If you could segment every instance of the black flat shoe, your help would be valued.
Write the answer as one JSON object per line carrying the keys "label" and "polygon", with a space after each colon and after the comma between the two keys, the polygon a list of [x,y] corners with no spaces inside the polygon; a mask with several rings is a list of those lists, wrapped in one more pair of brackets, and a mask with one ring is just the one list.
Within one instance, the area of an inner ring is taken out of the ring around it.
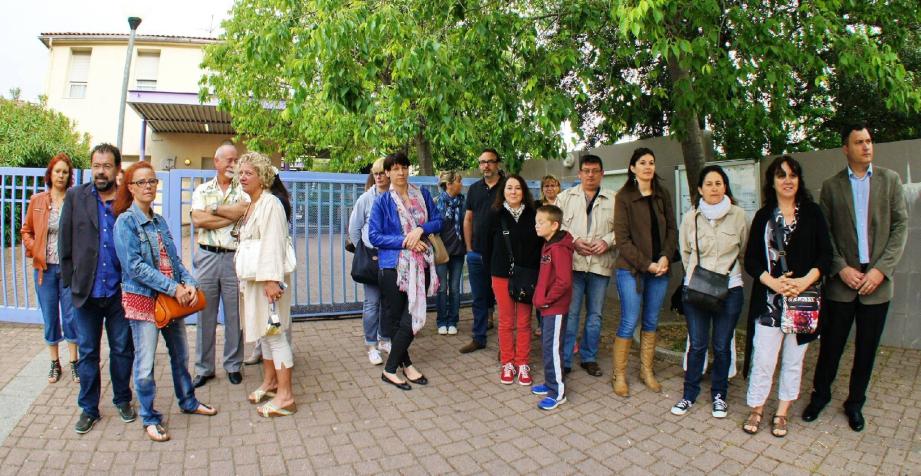
{"label": "black flat shoe", "polygon": [[810,402],[804,410],[802,416],[802,420],[806,422],[811,422],[817,419],[820,414],[824,408],[825,405],[820,405],[814,402]]}
{"label": "black flat shoe", "polygon": [[429,383],[428,382],[427,378],[423,375],[416,379],[412,379],[405,375],[405,371],[404,373],[404,377],[405,376],[407,381],[412,383],[415,384],[422,385],[426,385]]}
{"label": "black flat shoe", "polygon": [[859,432],[863,430],[865,426],[865,420],[860,410],[847,410],[846,408],[845,413],[848,419],[848,422],[851,429],[856,432]]}
{"label": "black flat shoe", "polygon": [[229,372],[227,376],[228,376],[228,380],[231,384],[236,385],[240,384],[242,381],[242,376],[241,372],[237,371],[239,372]]}
{"label": "black flat shoe", "polygon": [[402,390],[407,391],[413,389],[409,384],[405,382],[401,383],[395,382],[389,379],[382,373],[381,376],[381,380]]}
{"label": "black flat shoe", "polygon": [[215,375],[205,376],[198,375],[194,377],[192,383],[194,388],[199,388],[205,385],[208,380],[215,378]]}

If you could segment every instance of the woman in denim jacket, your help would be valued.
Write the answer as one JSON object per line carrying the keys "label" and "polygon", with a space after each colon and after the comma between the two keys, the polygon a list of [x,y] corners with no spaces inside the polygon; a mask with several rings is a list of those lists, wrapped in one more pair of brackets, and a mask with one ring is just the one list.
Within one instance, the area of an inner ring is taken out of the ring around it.
{"label": "woman in denim jacket", "polygon": [[176,319],[159,331],[154,320],[154,310],[157,293],[173,296],[183,305],[193,305],[197,302],[196,287],[197,283],[181,261],[164,218],[153,212],[151,205],[156,195],[158,180],[151,164],[141,161],[125,170],[124,185],[119,188],[114,209],[117,219],[115,225],[116,251],[122,266],[122,303],[132,331],[135,353],[133,370],[135,387],[140,405],[140,413],[145,431],[150,439],[159,442],[166,441],[170,438],[162,423],[162,415],[153,408],[156,392],[154,373],[155,354],[158,341],[158,333],[162,333],[168,349],[175,392],[182,412],[210,416],[217,414],[215,409],[198,401],[195,396],[191,377],[187,368],[188,350],[184,319]]}

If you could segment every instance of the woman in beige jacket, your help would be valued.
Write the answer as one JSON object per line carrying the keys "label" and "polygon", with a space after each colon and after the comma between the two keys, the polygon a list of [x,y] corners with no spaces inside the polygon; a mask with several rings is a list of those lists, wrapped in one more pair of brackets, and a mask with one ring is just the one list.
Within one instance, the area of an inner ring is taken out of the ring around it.
{"label": "woman in beige jacket", "polygon": [[[262,348],[264,377],[262,385],[248,396],[251,403],[258,403],[267,398],[273,399],[257,409],[262,417],[290,416],[297,411],[292,391],[292,377],[293,357],[290,345],[283,332],[290,326],[290,293],[285,291],[290,281],[290,274],[285,272],[286,253],[289,234],[285,205],[269,191],[276,174],[268,156],[253,152],[242,155],[238,165],[239,180],[243,189],[252,199],[242,219],[237,259],[255,260],[250,269],[256,269],[253,277],[240,276],[241,302],[241,315],[245,341],[249,343],[260,340]],[[259,240],[254,252],[244,251],[247,240]],[[239,273],[241,266],[239,262],[237,268]]]}
{"label": "woman in beige jacket", "polygon": [[[686,271],[682,296],[690,343],[682,397],[671,409],[672,414],[684,416],[695,402],[700,392],[700,383],[712,332],[714,360],[711,370],[711,389],[712,415],[717,418],[727,417],[727,398],[732,336],[740,315],[743,303],[742,259],[747,238],[748,227],[744,210],[734,204],[728,177],[721,167],[712,165],[704,168],[698,178],[698,204],[686,213],[679,230],[679,245],[683,264]],[[704,309],[689,301],[686,288],[697,267],[729,276],[727,297],[719,310]]]}

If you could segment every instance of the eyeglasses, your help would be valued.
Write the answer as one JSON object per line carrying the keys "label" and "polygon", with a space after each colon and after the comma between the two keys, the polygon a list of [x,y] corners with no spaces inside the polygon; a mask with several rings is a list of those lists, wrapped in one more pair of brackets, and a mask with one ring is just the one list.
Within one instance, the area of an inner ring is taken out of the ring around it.
{"label": "eyeglasses", "polygon": [[142,187],[150,186],[154,186],[154,187],[159,183],[159,179],[154,178],[153,179],[139,180],[131,182],[129,183],[131,184]]}
{"label": "eyeglasses", "polygon": [[493,165],[498,163],[498,160],[493,159],[489,159],[487,160],[480,160],[478,161],[479,165],[485,165],[490,164],[488,165]]}
{"label": "eyeglasses", "polygon": [[386,175],[386,172],[382,171],[380,172],[375,172],[371,174],[376,177],[381,177]]}
{"label": "eyeglasses", "polygon": [[91,169],[98,170],[100,169],[108,171],[111,170],[115,168],[114,164],[107,163],[103,164],[97,163],[95,163],[91,165]]}
{"label": "eyeglasses", "polygon": [[603,170],[595,168],[587,169],[586,169],[582,168],[584,169],[581,169],[581,172],[587,175],[601,174]]}

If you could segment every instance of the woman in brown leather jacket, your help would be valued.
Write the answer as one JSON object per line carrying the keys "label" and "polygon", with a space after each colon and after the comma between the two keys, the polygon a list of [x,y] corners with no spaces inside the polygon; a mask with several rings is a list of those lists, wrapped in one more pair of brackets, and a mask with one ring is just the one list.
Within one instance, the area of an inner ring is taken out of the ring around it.
{"label": "woman in brown leather jacket", "polygon": [[33,262],[36,291],[44,322],[44,339],[48,346],[52,361],[48,375],[48,383],[55,383],[60,379],[62,371],[59,359],[58,343],[66,339],[69,348],[71,376],[74,381],[80,383],[75,369],[78,357],[76,341],[77,337],[70,289],[63,286],[58,254],[58,229],[62,206],[67,190],[73,183],[73,164],[66,154],[61,153],[52,158],[47,168],[45,176],[45,185],[49,190],[32,195],[21,231],[22,242],[26,252],[26,256],[32,258]]}
{"label": "woman in brown leather jacket", "polygon": [[616,247],[619,253],[615,263],[617,288],[621,304],[621,319],[614,343],[613,357],[614,365],[612,384],[616,395],[624,397],[630,395],[626,379],[626,363],[635,330],[642,315],[641,349],[641,379],[650,390],[660,393],[661,387],[652,372],[659,312],[668,287],[670,262],[677,248],[677,227],[670,194],[655,172],[655,155],[649,148],[638,148],[633,153],[629,164],[628,181],[615,196],[614,228]]}

